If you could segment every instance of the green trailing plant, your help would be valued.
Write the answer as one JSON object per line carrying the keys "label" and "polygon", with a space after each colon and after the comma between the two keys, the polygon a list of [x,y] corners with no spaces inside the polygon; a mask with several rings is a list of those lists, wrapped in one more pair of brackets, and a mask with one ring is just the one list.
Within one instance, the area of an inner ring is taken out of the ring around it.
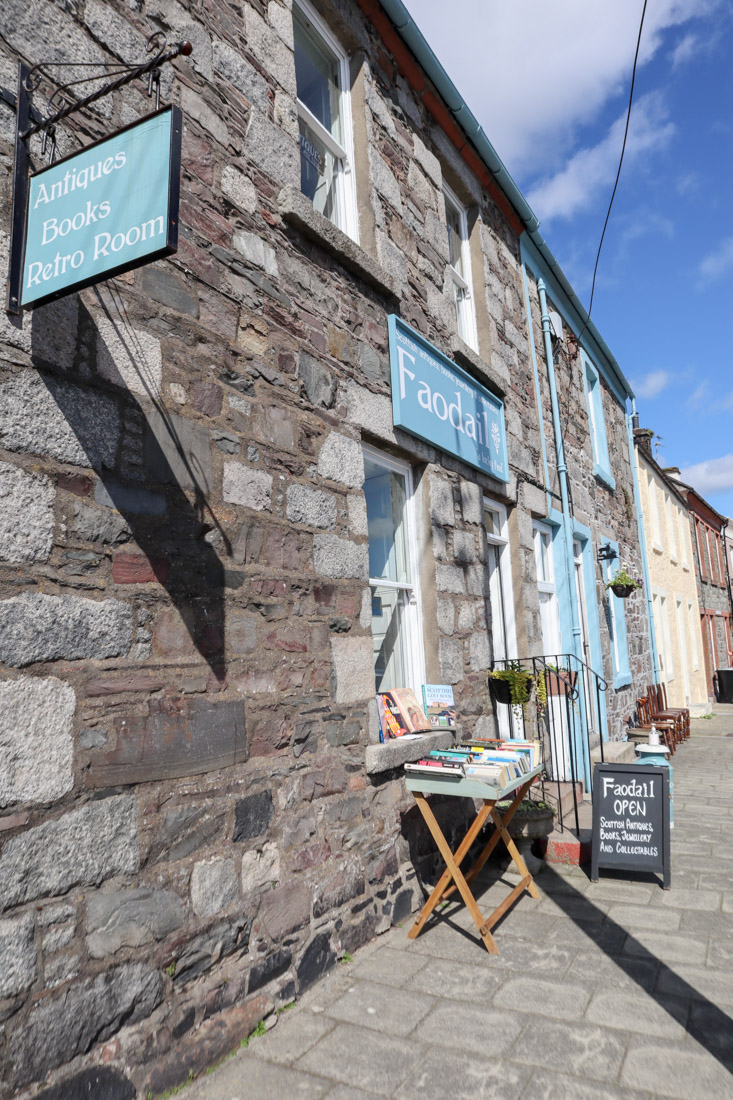
{"label": "green trailing plant", "polygon": [[538,719],[542,719],[547,707],[547,687],[546,676],[543,674],[537,678],[536,685],[536,706]]}
{"label": "green trailing plant", "polygon": [[[521,814],[527,816],[544,816],[549,812],[554,816],[556,813],[556,809],[551,803],[541,800],[536,800],[529,798],[524,798],[518,807],[514,814]],[[500,801],[497,805],[502,812],[509,808],[512,801],[508,799],[504,801]]]}
{"label": "green trailing plant", "polygon": [[643,581],[641,576],[634,576],[630,571],[629,563],[623,562],[604,587],[607,589],[614,589],[618,588],[631,590],[643,588]]}
{"label": "green trailing plant", "polygon": [[532,673],[522,667],[520,661],[508,661],[505,668],[492,670],[489,674],[489,680],[503,682],[508,685],[511,705],[517,718],[523,715],[524,707],[529,700],[534,680]]}

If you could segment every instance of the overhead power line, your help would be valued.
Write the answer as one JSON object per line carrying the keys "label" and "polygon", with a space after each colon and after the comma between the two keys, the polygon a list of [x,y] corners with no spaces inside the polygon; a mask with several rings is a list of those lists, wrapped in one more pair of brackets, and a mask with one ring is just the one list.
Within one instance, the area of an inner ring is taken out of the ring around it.
{"label": "overhead power line", "polygon": [[597,271],[602,247],[620,177],[624,156],[629,128],[637,65],[643,26],[648,0],[644,0],[635,52],[624,136],[616,177],[605,220],[596,258],[593,276],[587,324],[590,319],[593,301]]}

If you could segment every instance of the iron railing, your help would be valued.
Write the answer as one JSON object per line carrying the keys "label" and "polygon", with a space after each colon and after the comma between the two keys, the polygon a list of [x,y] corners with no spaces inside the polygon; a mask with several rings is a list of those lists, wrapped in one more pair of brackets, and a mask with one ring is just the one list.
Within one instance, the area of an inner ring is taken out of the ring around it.
{"label": "iron railing", "polygon": [[592,789],[591,751],[595,748],[599,749],[601,761],[604,761],[603,734],[605,710],[602,706],[602,693],[608,689],[607,681],[584,661],[571,653],[497,660],[491,669],[519,667],[531,673],[536,684],[540,677],[545,678],[546,700],[544,706],[538,698],[536,685],[532,698],[523,708],[508,706],[511,735],[515,737],[532,736],[534,725],[542,747],[545,770],[542,782],[543,798],[557,802],[557,827],[566,829],[564,803],[568,783],[572,791],[573,816],[576,832],[580,830],[578,795],[581,782],[589,800]]}

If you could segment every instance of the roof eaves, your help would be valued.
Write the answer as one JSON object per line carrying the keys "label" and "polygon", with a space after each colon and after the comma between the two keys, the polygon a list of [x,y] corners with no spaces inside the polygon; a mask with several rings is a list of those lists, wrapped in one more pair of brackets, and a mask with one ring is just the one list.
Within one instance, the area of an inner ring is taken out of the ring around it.
{"label": "roof eaves", "polygon": [[477,152],[519,217],[520,221],[557,281],[579,319],[581,328],[587,328],[628,398],[634,398],[633,391],[621,368],[586,311],[539,231],[540,223],[465,101],[420,31],[402,0],[378,0],[383,9],[450,111],[453,117]]}

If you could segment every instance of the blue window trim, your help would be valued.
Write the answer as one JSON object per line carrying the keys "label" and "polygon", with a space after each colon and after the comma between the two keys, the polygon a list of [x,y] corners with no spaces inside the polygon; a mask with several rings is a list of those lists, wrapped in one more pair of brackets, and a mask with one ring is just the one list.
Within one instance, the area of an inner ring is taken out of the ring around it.
{"label": "blue window trim", "polygon": [[583,366],[583,381],[589,415],[591,441],[594,461],[593,466],[593,474],[613,491],[616,487],[616,483],[611,471],[600,380],[600,372],[591,361],[583,349],[581,349],[581,358]]}
{"label": "blue window trim", "polygon": [[[625,607],[625,600],[614,595],[611,589],[607,589],[606,593],[609,607],[609,632],[611,636],[611,657],[613,669],[613,680],[614,688],[620,688],[632,684],[632,675],[630,669],[626,628]],[[604,544],[611,545],[617,556],[611,561],[604,562],[605,581],[608,582],[620,564],[618,543],[608,539],[604,539]],[[616,626],[619,663],[617,668],[613,658],[613,642],[612,631],[614,622]],[[614,616],[610,614],[611,605],[610,601],[614,601],[613,606]]]}

